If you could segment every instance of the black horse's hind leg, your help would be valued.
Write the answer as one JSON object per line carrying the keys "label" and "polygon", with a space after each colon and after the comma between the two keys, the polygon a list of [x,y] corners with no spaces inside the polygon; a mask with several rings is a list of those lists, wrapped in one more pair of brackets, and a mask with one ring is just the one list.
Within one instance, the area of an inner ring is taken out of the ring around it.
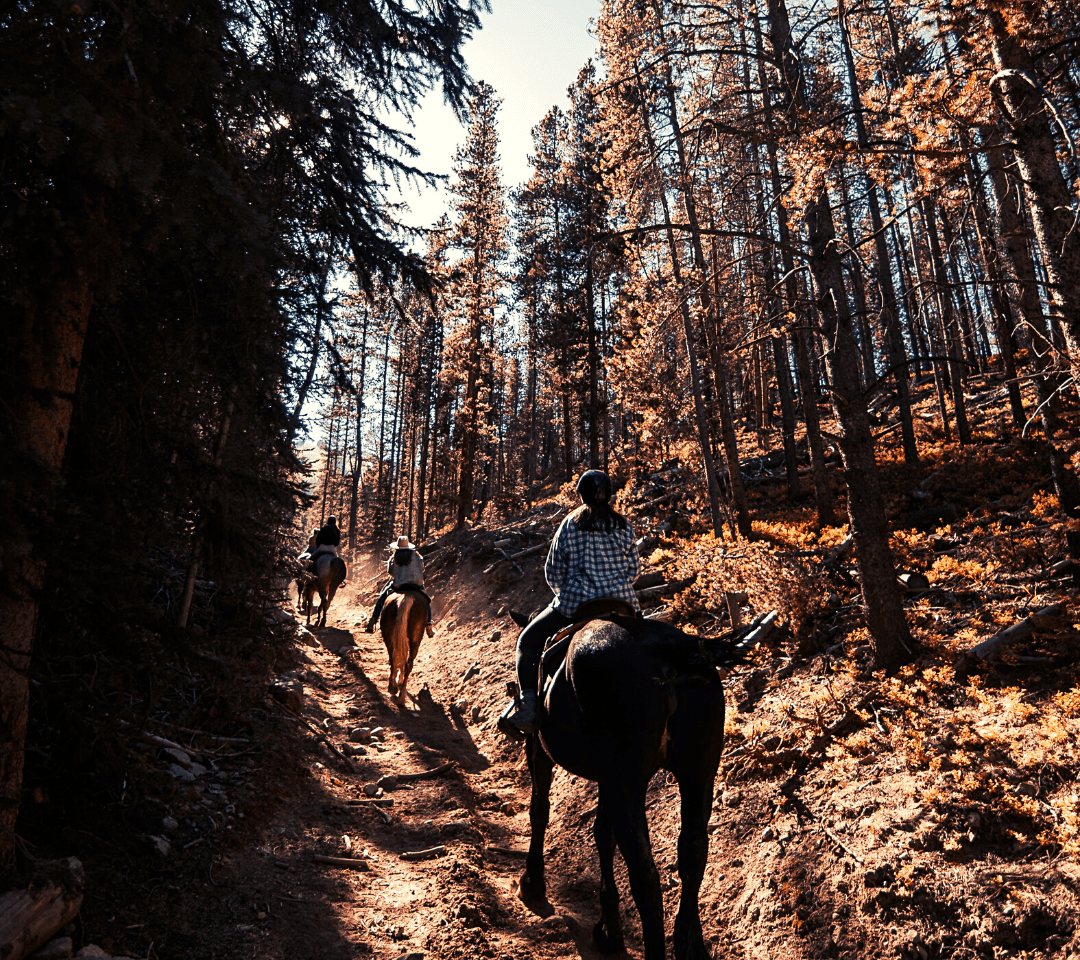
{"label": "black horse's hind leg", "polygon": [[613,864],[615,848],[615,835],[610,821],[603,805],[598,805],[594,826],[594,837],[599,857],[601,880],[600,897],[601,917],[593,929],[593,937],[596,948],[604,952],[621,952],[624,948],[624,942],[619,915],[619,894],[615,878]]}
{"label": "black horse's hind leg", "polygon": [[678,842],[678,869],[681,885],[680,903],[674,926],[674,947],[676,960],[707,960],[709,954],[703,939],[699,908],[699,893],[705,871],[708,853],[707,825],[711,809],[712,782],[706,784],[696,783],[680,783],[681,815],[681,827]]}
{"label": "black horse's hind leg", "polygon": [[645,960],[663,960],[665,953],[663,903],[659,876],[652,855],[645,809],[645,788],[623,783],[613,784],[603,782],[600,786],[599,808],[606,810],[626,866],[632,894],[639,912],[641,921]]}
{"label": "black horse's hind leg", "polygon": [[532,734],[526,742],[527,760],[532,782],[532,790],[530,806],[530,819],[531,835],[525,870],[519,880],[519,894],[523,901],[544,901],[546,897],[546,886],[544,872],[544,844],[550,809],[549,796],[553,773],[553,763],[541,745],[537,736]]}

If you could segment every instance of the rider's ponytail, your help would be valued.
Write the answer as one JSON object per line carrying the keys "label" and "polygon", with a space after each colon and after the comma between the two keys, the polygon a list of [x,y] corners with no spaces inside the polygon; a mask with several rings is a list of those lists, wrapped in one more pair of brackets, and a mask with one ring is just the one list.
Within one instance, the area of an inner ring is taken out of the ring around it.
{"label": "rider's ponytail", "polygon": [[399,549],[395,551],[393,559],[394,566],[405,567],[411,562],[414,550],[409,549]]}
{"label": "rider's ponytail", "polygon": [[614,510],[607,503],[602,504],[582,504],[571,516],[578,528],[584,531],[602,531],[608,533],[612,532],[616,529],[628,529],[628,523],[624,516]]}

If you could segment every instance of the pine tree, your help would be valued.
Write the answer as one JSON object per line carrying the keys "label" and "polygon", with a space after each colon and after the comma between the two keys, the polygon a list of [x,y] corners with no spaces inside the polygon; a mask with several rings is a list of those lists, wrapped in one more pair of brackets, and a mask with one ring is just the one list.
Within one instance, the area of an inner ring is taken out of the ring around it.
{"label": "pine tree", "polygon": [[454,263],[450,296],[464,332],[460,358],[464,391],[456,425],[460,464],[457,511],[457,525],[463,526],[472,513],[478,476],[486,472],[485,446],[482,442],[486,419],[483,415],[490,400],[496,315],[503,284],[501,266],[507,252],[508,217],[499,164],[497,118],[500,101],[492,87],[481,80],[468,101],[469,130],[464,144],[456,151],[451,189],[456,218],[449,245],[461,253]]}

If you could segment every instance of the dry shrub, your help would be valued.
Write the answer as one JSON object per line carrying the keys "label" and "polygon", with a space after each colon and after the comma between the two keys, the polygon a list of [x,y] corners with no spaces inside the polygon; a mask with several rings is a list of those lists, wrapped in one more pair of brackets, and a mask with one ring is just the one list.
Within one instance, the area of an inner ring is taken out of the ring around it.
{"label": "dry shrub", "polygon": [[726,610],[725,592],[745,591],[754,610],[759,613],[772,609],[777,610],[781,620],[789,624],[794,633],[806,621],[821,600],[807,568],[793,560],[777,557],[769,544],[720,540],[709,534],[692,541],[682,541],[680,548],[667,547],[677,558],[675,567],[678,578],[698,577],[693,587],[678,595],[674,605],[678,613],[689,615],[702,609],[718,612]]}

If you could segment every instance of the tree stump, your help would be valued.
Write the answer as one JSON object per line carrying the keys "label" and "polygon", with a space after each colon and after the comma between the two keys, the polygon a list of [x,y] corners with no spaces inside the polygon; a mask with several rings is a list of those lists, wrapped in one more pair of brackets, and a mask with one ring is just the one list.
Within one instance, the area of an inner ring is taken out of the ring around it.
{"label": "tree stump", "polygon": [[34,880],[26,890],[13,891],[0,896],[0,956],[8,960],[22,960],[48,941],[78,914],[83,900],[84,874],[81,862],[75,856],[43,865],[37,872]]}

